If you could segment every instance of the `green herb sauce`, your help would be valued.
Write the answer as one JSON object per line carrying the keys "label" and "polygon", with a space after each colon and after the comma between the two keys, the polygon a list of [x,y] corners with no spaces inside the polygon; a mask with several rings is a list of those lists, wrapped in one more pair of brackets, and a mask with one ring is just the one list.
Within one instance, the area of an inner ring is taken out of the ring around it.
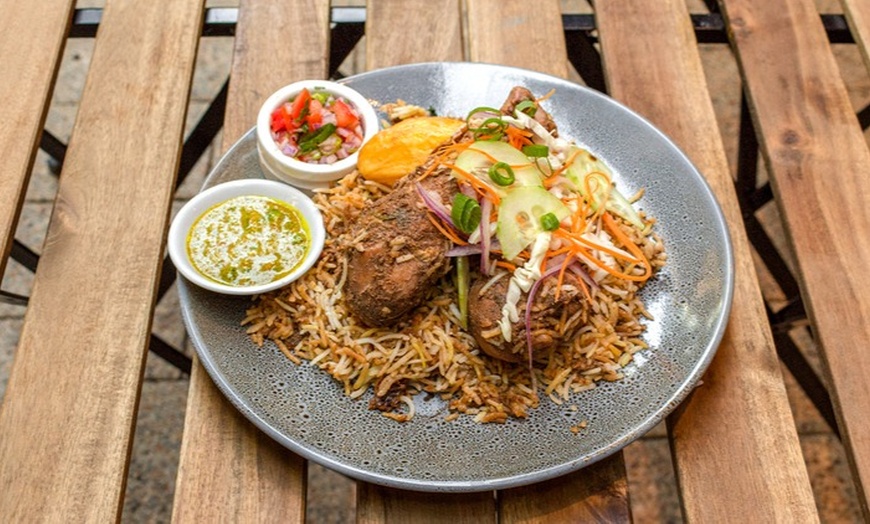
{"label": "green herb sauce", "polygon": [[222,284],[239,287],[267,284],[283,277],[291,272],[302,262],[311,246],[311,237],[308,225],[298,210],[289,204],[268,197],[258,196],[239,196],[215,205],[207,210],[194,222],[187,239],[188,256],[197,270],[206,277]]}

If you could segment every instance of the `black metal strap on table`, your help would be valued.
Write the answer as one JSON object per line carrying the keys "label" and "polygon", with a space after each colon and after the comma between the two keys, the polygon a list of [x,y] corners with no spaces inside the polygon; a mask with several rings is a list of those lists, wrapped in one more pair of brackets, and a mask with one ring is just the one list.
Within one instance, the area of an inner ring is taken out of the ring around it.
{"label": "black metal strap on table", "polygon": [[[748,235],[754,247],[786,297],[786,306],[775,311],[768,307],[768,314],[779,356],[796,379],[833,430],[837,431],[830,399],[824,385],[790,337],[789,332],[793,326],[806,324],[806,317],[796,279],[764,230],[755,213],[774,198],[769,183],[757,185],[758,143],[744,97],[741,108],[736,187]],[[593,14],[564,14],[563,24],[569,60],[588,87],[607,93],[598,44],[595,18]],[[228,78],[184,142],[177,178],[177,188],[214,140],[222,126],[227,97]],[[365,34],[366,7],[334,7],[331,11],[331,41],[329,61],[330,78],[341,78],[340,67]],[[715,1],[706,1],[710,13],[690,15],[698,43],[705,44],[728,44],[726,26]],[[234,37],[238,14],[238,8],[210,8],[206,10],[202,31],[202,37]],[[75,9],[68,38],[92,38],[96,36],[102,16],[102,8]],[[150,350],[185,373],[190,373],[192,359],[152,333]],[[836,14],[821,14],[821,19],[831,44],[853,44],[854,40],[844,16]],[[53,174],[59,174],[66,152],[66,145],[46,128],[41,135],[40,148],[49,155]],[[31,271],[36,271],[39,255],[16,239],[10,257]],[[168,257],[164,261],[158,292],[159,301],[177,279],[175,269]],[[0,302],[24,305],[28,298],[0,290]],[[870,125],[870,106],[858,112],[858,118],[864,130]]]}

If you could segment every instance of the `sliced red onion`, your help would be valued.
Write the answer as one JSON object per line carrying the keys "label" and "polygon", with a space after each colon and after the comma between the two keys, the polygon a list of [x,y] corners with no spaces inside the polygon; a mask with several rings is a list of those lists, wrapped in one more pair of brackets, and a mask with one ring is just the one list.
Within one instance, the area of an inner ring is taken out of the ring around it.
{"label": "sliced red onion", "polygon": [[579,261],[575,261],[568,266],[568,267],[572,272],[580,278],[588,285],[593,289],[597,290],[599,286],[597,282],[585,271]]}
{"label": "sliced red onion", "polygon": [[430,211],[456,231],[458,230],[453,223],[450,212],[441,202],[440,196],[436,193],[426,190],[419,182],[415,182],[415,186],[424,203]]}
{"label": "sliced red onion", "polygon": [[528,294],[524,317],[528,355],[529,370],[534,383],[533,363],[532,352],[533,352],[532,343],[531,316],[532,306],[538,291],[543,281],[550,276],[559,272],[560,266],[554,266],[546,269],[538,280],[534,282]]}
{"label": "sliced red onion", "polygon": [[490,263],[491,244],[492,244],[490,224],[490,218],[492,210],[492,204],[489,199],[483,198],[481,204],[481,219],[479,227],[481,240],[480,239],[481,252],[480,263],[481,273],[485,275],[490,275],[494,264]]}
{"label": "sliced red onion", "polygon": [[335,135],[330,135],[327,139],[320,143],[319,148],[322,153],[326,155],[330,155],[336,152],[336,151],[342,144],[341,139]]}
{"label": "sliced red onion", "polygon": [[466,245],[456,245],[447,251],[446,254],[447,257],[456,257],[465,256],[478,255],[482,253],[482,248],[480,244],[468,244]]}
{"label": "sliced red onion", "polygon": [[470,198],[477,200],[477,195],[474,189],[469,184],[465,183],[459,184],[460,190],[464,195]]}
{"label": "sliced red onion", "polygon": [[565,260],[568,255],[564,253],[563,254],[557,255],[551,258],[547,262],[547,270],[552,269],[550,268],[556,267],[561,268],[561,267]]}

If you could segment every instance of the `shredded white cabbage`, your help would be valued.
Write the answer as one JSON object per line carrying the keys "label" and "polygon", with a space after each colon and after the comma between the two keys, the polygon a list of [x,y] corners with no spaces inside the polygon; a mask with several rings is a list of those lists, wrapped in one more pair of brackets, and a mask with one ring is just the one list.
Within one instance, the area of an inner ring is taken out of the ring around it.
{"label": "shredded white cabbage", "polygon": [[541,124],[533,118],[522,112],[517,112],[515,116],[502,116],[501,119],[522,129],[527,129],[531,131],[541,140],[544,145],[548,146],[551,156],[561,164],[566,160],[566,153],[571,143],[564,139],[557,137],[553,137],[549,131]]}
{"label": "shredded white cabbage", "polygon": [[552,236],[550,232],[541,232],[537,236],[533,245],[530,258],[524,265],[515,270],[508,285],[505,304],[502,309],[502,318],[499,322],[503,339],[510,344],[512,338],[512,324],[519,321],[519,315],[517,309],[517,304],[523,292],[528,292],[534,283],[541,278],[540,266],[548,250]]}

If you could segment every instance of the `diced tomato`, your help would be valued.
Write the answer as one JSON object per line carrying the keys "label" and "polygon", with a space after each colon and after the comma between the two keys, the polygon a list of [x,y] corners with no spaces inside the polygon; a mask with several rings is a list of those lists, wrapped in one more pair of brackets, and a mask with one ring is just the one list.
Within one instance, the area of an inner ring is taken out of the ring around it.
{"label": "diced tomato", "polygon": [[350,129],[354,129],[359,123],[359,119],[348,105],[341,100],[336,100],[332,108],[332,109],[336,116],[336,122],[339,127]]}
{"label": "diced tomato", "polygon": [[292,133],[299,127],[300,123],[292,115],[292,108],[291,104],[286,103],[281,106],[280,110],[282,119],[284,123],[284,128],[290,133]]}
{"label": "diced tomato", "polygon": [[322,113],[323,107],[322,103],[319,100],[312,98],[309,104],[309,112],[305,119],[309,125],[309,128],[313,127],[316,124],[321,124],[323,117]]}
{"label": "diced tomato", "polygon": [[290,111],[290,116],[300,124],[304,116],[303,113],[308,107],[311,98],[310,93],[307,88],[301,91],[294,100],[291,105]]}
{"label": "diced tomato", "polygon": [[272,132],[279,132],[285,129],[285,122],[281,106],[272,112],[271,117],[271,128]]}

